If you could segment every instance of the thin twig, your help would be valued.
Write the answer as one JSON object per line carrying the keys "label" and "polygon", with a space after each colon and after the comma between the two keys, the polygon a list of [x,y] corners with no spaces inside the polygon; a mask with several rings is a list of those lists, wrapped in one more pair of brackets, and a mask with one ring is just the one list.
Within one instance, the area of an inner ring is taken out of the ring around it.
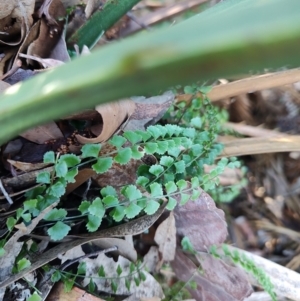
{"label": "thin twig", "polygon": [[3,194],[8,202],[8,203],[12,205],[13,203],[12,199],[10,197],[6,191],[2,183],[2,181],[0,178],[0,188]]}

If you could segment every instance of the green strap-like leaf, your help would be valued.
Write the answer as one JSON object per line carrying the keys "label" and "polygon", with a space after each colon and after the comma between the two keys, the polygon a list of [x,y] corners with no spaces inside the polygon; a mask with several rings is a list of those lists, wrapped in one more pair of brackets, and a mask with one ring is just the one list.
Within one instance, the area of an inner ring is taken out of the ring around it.
{"label": "green strap-like leaf", "polygon": [[0,145],[30,127],[106,102],[134,95],[142,95],[164,89],[176,84],[184,84],[199,80],[224,77],[245,72],[255,72],[269,68],[292,67],[300,64],[300,0],[258,0],[227,0],[178,25],[134,37],[105,46],[91,55],[85,56],[58,68],[39,75],[35,78],[9,88],[0,99]]}
{"label": "green strap-like leaf", "polygon": [[102,9],[94,13],[90,19],[69,39],[68,44],[77,44],[81,50],[84,45],[85,45],[91,48],[97,41],[99,37],[104,32],[114,25],[118,20],[130,10],[133,6],[137,4],[141,0],[108,0],[105,4]]}

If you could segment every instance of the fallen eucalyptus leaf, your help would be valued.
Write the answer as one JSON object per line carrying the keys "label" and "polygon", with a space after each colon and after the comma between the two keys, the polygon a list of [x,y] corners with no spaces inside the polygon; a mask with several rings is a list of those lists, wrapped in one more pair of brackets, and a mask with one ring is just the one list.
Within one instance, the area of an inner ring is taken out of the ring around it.
{"label": "fallen eucalyptus leaf", "polygon": [[157,244],[158,244],[160,253],[162,257],[162,261],[170,261],[174,260],[176,251],[176,233],[175,220],[173,212],[171,212],[168,218],[163,221],[158,227],[155,233],[154,239]]}

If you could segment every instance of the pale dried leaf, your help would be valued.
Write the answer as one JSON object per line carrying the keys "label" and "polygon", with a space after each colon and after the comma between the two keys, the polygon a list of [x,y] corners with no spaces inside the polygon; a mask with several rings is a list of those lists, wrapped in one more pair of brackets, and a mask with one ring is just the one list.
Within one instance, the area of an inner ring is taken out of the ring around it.
{"label": "pale dried leaf", "polygon": [[197,251],[207,251],[210,246],[215,244],[218,245],[224,242],[227,236],[227,225],[225,220],[225,216],[223,211],[217,208],[212,198],[204,191],[200,188],[197,188],[202,192],[196,201],[189,201],[183,206],[177,206],[174,210],[177,232],[177,234],[181,237],[187,236],[190,240]]}
{"label": "pale dried leaf", "polygon": [[143,264],[144,264],[146,269],[151,273],[153,273],[157,271],[157,269],[159,262],[159,252],[157,247],[155,246],[151,246],[148,252],[144,257],[143,260]]}
{"label": "pale dried leaf", "polygon": [[208,301],[212,300],[217,301],[241,301],[243,300],[252,293],[252,288],[248,281],[245,273],[237,267],[230,266],[208,254],[201,254],[201,258],[200,269],[183,253],[177,250],[175,259],[171,264],[176,276],[182,281],[186,282],[191,279],[197,283],[197,287],[195,290],[189,289],[192,296],[194,298],[198,301]]}
{"label": "pale dried leaf", "polygon": [[173,212],[171,212],[168,218],[161,223],[158,227],[155,234],[154,239],[157,244],[158,244],[160,253],[161,253],[163,262],[164,261],[170,261],[174,260],[176,251],[176,233],[175,220]]}
{"label": "pale dried leaf", "polygon": [[54,59],[50,58],[44,59],[34,56],[21,53],[20,52],[19,56],[25,58],[31,59],[36,61],[40,63],[43,67],[44,68],[54,67],[59,66],[64,64],[64,62]]}
{"label": "pale dried leaf", "polygon": [[66,44],[65,39],[61,36],[58,42],[54,48],[54,50],[53,48],[49,57],[58,61],[64,62],[68,62],[71,60],[68,52]]}
{"label": "pale dried leaf", "polygon": [[298,136],[289,135],[288,137],[267,137],[234,139],[223,142],[224,148],[222,154],[218,157],[224,157],[239,156],[259,154],[270,153],[300,151],[300,137]]}
{"label": "pale dried leaf", "polygon": [[88,0],[85,10],[85,12],[86,18],[90,18],[92,14],[96,11],[99,6],[101,2],[101,0]]}
{"label": "pale dried leaf", "polygon": [[173,103],[176,96],[170,91],[166,91],[163,95],[146,98],[142,96],[140,97],[134,97],[130,98],[135,102],[135,108],[134,113],[130,116],[129,120],[125,126],[123,130],[145,130],[146,127],[150,125],[156,124],[158,120],[160,120],[164,114]]}
{"label": "pale dried leaf", "polygon": [[[32,15],[34,11],[35,0],[2,0],[0,8],[0,32],[6,32],[9,34],[6,40],[10,38],[9,35],[20,35],[22,30],[23,25],[25,29],[23,37],[28,31],[33,22]],[[8,29],[7,24],[13,24]],[[3,35],[0,36],[3,37]]]}
{"label": "pale dried leaf", "polygon": [[88,286],[91,277],[95,277],[93,279],[99,291],[110,293],[114,293],[110,285],[107,285],[107,280],[104,278],[99,278],[97,272],[102,265],[103,267],[107,278],[113,278],[117,285],[117,290],[114,294],[121,295],[132,295],[136,298],[147,297],[158,297],[162,298],[164,295],[161,287],[157,281],[147,272],[143,270],[142,272],[146,275],[146,280],[141,282],[139,286],[136,285],[132,276],[130,291],[126,288],[125,281],[125,277],[118,277],[117,271],[118,264],[123,270],[121,276],[130,275],[130,261],[120,255],[116,263],[113,258],[109,258],[104,254],[99,254],[96,259],[85,259],[86,267],[86,276],[82,283],[83,286]]}
{"label": "pale dried leaf", "polygon": [[46,141],[51,140],[62,138],[64,137],[61,131],[55,122],[51,122],[47,124],[35,127],[26,131],[19,135],[22,137],[30,141],[34,142],[38,144],[44,144]]}
{"label": "pale dried leaf", "polygon": [[81,245],[79,246],[77,246],[69,250],[65,253],[63,255],[61,254],[58,255],[58,257],[61,261],[61,263],[63,263],[67,261],[67,260],[71,260],[82,256],[85,255],[85,254],[82,249]]}
{"label": "pale dried leaf", "polygon": [[97,143],[106,141],[118,130],[120,126],[125,120],[127,118],[132,115],[135,109],[135,105],[133,101],[129,99],[127,99],[101,105],[96,107],[96,109],[102,117],[103,125],[101,133],[97,133],[98,136],[95,138],[88,138],[78,135],[76,137],[78,141],[82,144],[91,143]]}
{"label": "pale dried leaf", "polygon": [[133,245],[122,239],[116,238],[102,238],[92,242],[92,244],[96,245],[102,249],[107,249],[115,246],[118,248],[117,251],[111,252],[111,255],[115,253],[124,257],[133,262],[137,261],[137,253],[133,246]]}
{"label": "pale dried leaf", "polygon": [[9,159],[6,161],[16,168],[25,172],[28,172],[41,169],[46,167],[50,165],[51,164],[41,163],[29,163],[12,160]]}
{"label": "pale dried leaf", "polygon": [[14,10],[15,2],[10,0],[2,0],[1,2],[0,19],[2,19],[6,17],[11,15],[12,11]]}
{"label": "pale dried leaf", "polygon": [[27,229],[26,225],[22,222],[23,223],[17,224],[13,227],[24,232],[28,231],[27,230]]}
{"label": "pale dried leaf", "polygon": [[[39,36],[28,48],[27,54],[35,56],[42,58],[49,58],[53,49],[59,41],[63,32],[63,28],[65,23],[64,18],[66,11],[63,5],[60,0],[45,0],[39,11],[40,16],[45,15],[45,18],[41,18],[41,23],[39,29]],[[32,65],[33,63],[31,60],[30,62]]]}

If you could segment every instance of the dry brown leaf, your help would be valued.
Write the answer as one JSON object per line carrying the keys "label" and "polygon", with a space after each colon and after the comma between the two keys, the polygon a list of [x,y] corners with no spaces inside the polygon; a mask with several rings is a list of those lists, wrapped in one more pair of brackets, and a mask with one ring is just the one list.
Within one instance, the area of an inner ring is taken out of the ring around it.
{"label": "dry brown leaf", "polygon": [[127,118],[133,113],[135,109],[135,105],[133,101],[129,99],[125,100],[122,100],[115,102],[104,104],[96,107],[96,109],[102,117],[103,125],[101,133],[94,133],[99,136],[95,138],[87,138],[80,135],[76,136],[77,140],[82,144],[93,143],[98,143],[106,141],[118,130],[120,126],[125,120]]}
{"label": "dry brown leaf", "polygon": [[74,259],[82,256],[85,255],[85,254],[82,249],[82,246],[80,245],[69,250],[63,254],[58,254],[58,258],[60,259],[62,264],[67,261],[69,260],[73,260]]}
{"label": "dry brown leaf", "polygon": [[22,137],[32,142],[39,144],[44,144],[46,141],[51,140],[59,139],[64,137],[61,131],[55,122],[51,122],[47,124],[35,127],[26,131],[19,135]]}
{"label": "dry brown leaf", "polygon": [[151,273],[153,273],[157,271],[157,269],[159,262],[159,252],[157,247],[155,246],[151,246],[148,252],[144,257],[143,260],[143,264],[144,264],[146,269]]}
{"label": "dry brown leaf", "polygon": [[122,239],[116,238],[101,238],[103,239],[98,239],[92,242],[92,244],[97,246],[104,250],[115,246],[117,247],[117,250],[110,253],[113,254],[120,255],[124,257],[133,262],[137,261],[137,253],[133,246],[133,245]]}
{"label": "dry brown leaf", "polygon": [[[29,45],[28,50],[26,54],[36,56],[42,58],[49,58],[51,54],[52,50],[56,46],[60,39],[63,31],[64,23],[65,23],[64,18],[66,11],[63,5],[60,0],[46,0],[41,7],[39,12],[40,16],[45,15],[45,18],[42,18],[39,30],[39,36],[34,42]],[[32,61],[29,62],[32,64]]]}
{"label": "dry brown leaf", "polygon": [[[6,35],[1,35],[2,40],[0,43],[8,45],[18,45],[22,41],[24,37],[27,33],[33,22],[32,15],[33,15],[35,2],[34,0],[2,0],[0,4],[0,31],[8,34]],[[14,40],[11,40],[11,37],[16,37],[20,37]]]}
{"label": "dry brown leaf", "polygon": [[[18,50],[18,48],[16,47],[7,47],[6,49],[5,47],[3,54],[1,54],[0,65],[0,80],[5,79],[5,83],[7,77],[5,77],[5,75],[7,72],[7,66],[11,66],[13,63],[13,59]],[[13,84],[11,83],[7,82],[9,83],[7,84]],[[0,44],[1,46],[1,42],[0,40]]]}
{"label": "dry brown leaf", "polygon": [[200,196],[195,201],[188,201],[184,206],[177,206],[174,210],[176,224],[177,234],[181,237],[187,236],[197,251],[207,251],[211,245],[218,245],[224,242],[227,236],[227,225],[225,219],[225,215],[223,211],[217,208],[212,198],[204,191],[200,188],[198,188],[201,192]]}
{"label": "dry brown leaf", "polygon": [[133,113],[130,117],[129,120],[124,127],[123,130],[145,130],[146,127],[157,123],[172,104],[173,104],[175,96],[172,91],[167,91],[162,95],[146,98],[142,96],[140,97],[134,97],[130,98],[135,102],[135,109]]}
{"label": "dry brown leaf", "polygon": [[25,53],[27,50],[28,46],[32,43],[38,38],[41,20],[39,20],[35,23],[34,23],[25,37],[23,41],[18,50],[18,52],[15,59],[16,61],[18,58],[18,54],[21,53]]}
{"label": "dry brown leaf", "polygon": [[222,261],[213,257],[209,254],[203,254],[199,260],[201,260],[199,269],[186,255],[177,250],[175,259],[171,264],[176,276],[182,281],[186,282],[192,279],[197,283],[197,289],[189,289],[192,296],[194,298],[198,301],[241,301],[243,300],[252,293],[252,288],[248,281],[246,274],[238,268],[226,264]]}
{"label": "dry brown leaf", "polygon": [[33,60],[39,62],[42,66],[44,68],[56,67],[64,64],[64,62],[55,59],[47,58],[43,59],[38,57],[21,53],[20,52],[19,56],[25,58]]}
{"label": "dry brown leaf", "polygon": [[8,159],[7,162],[8,162],[13,166],[20,170],[25,171],[23,172],[28,172],[36,170],[39,170],[44,168],[50,165],[51,164],[41,163],[29,163],[12,160]]}
{"label": "dry brown leaf", "polygon": [[65,195],[67,195],[69,194],[93,176],[95,176],[97,175],[95,171],[93,169],[89,168],[84,168],[86,169],[81,169],[75,177],[75,183],[68,183],[67,188],[66,186],[66,191]]}
{"label": "dry brown leaf", "polygon": [[128,163],[124,165],[116,163],[113,163],[112,167],[106,172],[102,174],[96,174],[92,177],[97,183],[100,187],[108,186],[108,185],[116,187],[120,187],[126,185],[128,185],[135,182],[137,178],[137,170],[140,165],[144,164],[142,160],[139,160],[131,159]]}
{"label": "dry brown leaf", "polygon": [[162,257],[162,261],[170,261],[174,260],[176,251],[176,233],[175,220],[173,212],[171,212],[168,218],[161,223],[158,227],[155,234],[154,239],[157,244],[158,244],[160,253],[161,253]]}

